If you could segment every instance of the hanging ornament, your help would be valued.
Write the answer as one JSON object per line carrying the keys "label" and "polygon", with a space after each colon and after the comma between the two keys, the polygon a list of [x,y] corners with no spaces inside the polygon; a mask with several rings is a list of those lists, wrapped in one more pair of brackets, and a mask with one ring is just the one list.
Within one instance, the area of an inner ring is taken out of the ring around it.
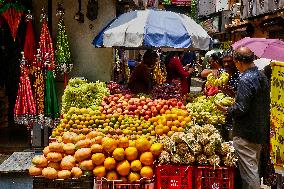
{"label": "hanging ornament", "polygon": [[29,66],[31,65],[33,60],[36,53],[35,37],[32,23],[33,17],[30,12],[26,15],[26,34],[24,47],[24,51],[25,57],[27,61]]}
{"label": "hanging ornament", "polygon": [[44,68],[42,63],[42,59],[40,49],[37,49],[37,55],[36,55],[33,63],[35,80],[34,85],[34,91],[35,95],[36,107],[38,119],[38,123],[43,123],[44,121],[44,88],[45,90],[44,74],[43,70]]}
{"label": "hanging ornament", "polygon": [[[46,76],[45,89],[44,106],[45,122],[45,126],[52,127],[53,127],[58,123],[59,119],[59,114],[60,116],[59,110],[58,101],[56,93],[55,81],[53,72],[51,70],[47,70]],[[48,65],[49,64],[49,60],[47,59],[45,63],[45,65]]]}
{"label": "hanging ornament", "polygon": [[58,29],[56,39],[56,44],[55,57],[57,65],[57,72],[58,72],[65,75],[64,76],[65,86],[66,86],[68,82],[67,75],[72,69],[73,65],[71,59],[71,54],[69,44],[68,42],[66,30],[64,22],[64,10],[62,6],[62,4],[58,4],[57,14],[56,14],[59,18]]}
{"label": "hanging ornament", "polygon": [[[44,9],[42,9],[42,12],[44,13],[41,14],[42,26],[41,32],[39,46],[42,59],[43,58],[48,58],[50,62],[48,69],[49,70],[54,70],[55,68],[55,62],[53,44],[52,39],[48,28],[47,21],[47,17],[44,11]],[[48,55],[48,57],[45,56]],[[45,59],[42,60],[45,61]]]}
{"label": "hanging ornament", "polygon": [[22,59],[20,64],[21,68],[21,72],[20,81],[18,86],[18,90],[15,107],[14,108],[14,118],[16,123],[21,124],[28,125],[26,126],[30,127],[34,124],[36,113],[36,107],[35,102],[31,88],[31,83],[29,78],[29,74],[27,66],[27,60],[25,59],[24,52],[22,52]]}
{"label": "hanging ornament", "polygon": [[197,0],[192,0],[191,3],[191,7],[190,16],[193,20],[197,21]]}
{"label": "hanging ornament", "polygon": [[14,40],[15,41],[17,34],[19,23],[20,25],[21,18],[23,15],[23,11],[17,11],[16,8],[12,7],[10,8],[9,8],[4,12],[0,15],[2,15],[4,17],[8,24],[11,31],[12,36]]}

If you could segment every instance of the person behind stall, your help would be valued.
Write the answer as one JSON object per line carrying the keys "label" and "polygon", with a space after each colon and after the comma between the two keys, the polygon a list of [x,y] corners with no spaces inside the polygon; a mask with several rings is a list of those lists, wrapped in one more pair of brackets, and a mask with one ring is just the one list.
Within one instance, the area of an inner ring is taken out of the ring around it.
{"label": "person behind stall", "polygon": [[238,160],[238,167],[239,167],[242,180],[242,189],[261,189],[260,184],[259,170],[260,160],[261,145],[266,139],[267,134],[265,133],[269,125],[269,110],[270,106],[269,87],[267,77],[261,72],[258,69],[253,62],[254,58],[254,54],[248,47],[239,47],[234,53],[234,61],[237,68],[242,74],[240,78],[237,90],[235,103],[232,106],[228,107],[217,105],[218,109],[227,113],[233,117],[233,143]]}
{"label": "person behind stall", "polygon": [[153,67],[158,60],[158,56],[157,53],[152,50],[148,50],[144,53],[142,62],[136,65],[132,72],[130,77],[129,80],[128,86],[131,91],[136,94],[139,93],[146,93],[146,94],[150,93],[150,92],[152,88],[152,79],[151,72]]}
{"label": "person behind stall", "polygon": [[236,67],[233,60],[233,57],[230,52],[225,52],[222,58],[223,68],[224,66],[224,71],[228,73],[229,75],[229,79],[228,84],[221,88],[222,91],[226,94],[232,97],[234,97],[237,90],[238,83],[239,81],[240,73]]}
{"label": "person behind stall", "polygon": [[[196,53],[193,51],[185,51],[182,56],[181,58],[181,62],[184,67],[186,67],[193,68],[194,71],[194,66],[196,61]],[[188,84],[188,88],[190,89],[191,83],[191,77],[190,75],[187,79]]]}
{"label": "person behind stall", "polygon": [[218,52],[211,54],[211,55],[209,59],[209,64],[210,68],[207,68],[202,71],[200,75],[201,75],[201,77],[206,79],[207,76],[211,73],[215,76],[217,77],[221,69],[222,70],[223,70],[223,66],[222,62],[221,53],[219,52]]}
{"label": "person behind stall", "polygon": [[166,66],[167,74],[167,81],[168,83],[172,83],[173,80],[179,79],[181,83],[181,93],[184,95],[188,93],[189,92],[189,88],[187,78],[192,74],[193,70],[192,68],[189,68],[189,66],[183,67],[179,57],[180,52],[176,51],[171,51],[166,58],[165,62]]}

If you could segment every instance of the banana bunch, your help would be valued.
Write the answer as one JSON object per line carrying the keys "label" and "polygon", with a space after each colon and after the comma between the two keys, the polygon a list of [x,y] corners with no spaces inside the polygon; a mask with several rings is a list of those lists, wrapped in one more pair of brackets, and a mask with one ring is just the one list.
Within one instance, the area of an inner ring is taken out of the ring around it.
{"label": "banana bunch", "polygon": [[166,73],[164,72],[162,72],[161,66],[160,62],[156,62],[155,67],[154,65],[153,76],[153,80],[155,84],[160,85],[166,82]]}
{"label": "banana bunch", "polygon": [[215,87],[226,85],[229,80],[229,74],[225,72],[222,72],[219,77],[216,78],[216,76],[215,78],[211,72],[207,77],[207,79],[206,86],[212,85],[210,86],[217,86]]}
{"label": "banana bunch", "polygon": [[231,106],[233,104],[234,100],[232,97],[224,97],[223,99],[216,101],[216,103],[221,105],[224,106]]}

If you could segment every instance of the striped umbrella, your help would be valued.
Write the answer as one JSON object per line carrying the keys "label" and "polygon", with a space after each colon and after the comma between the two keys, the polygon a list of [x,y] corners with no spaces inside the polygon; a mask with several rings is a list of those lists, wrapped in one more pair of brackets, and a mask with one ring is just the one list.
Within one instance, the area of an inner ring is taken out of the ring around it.
{"label": "striped umbrella", "polygon": [[139,10],[133,11],[123,14],[115,19],[94,39],[93,44],[98,47],[104,46],[105,47],[116,47],[120,46],[133,48],[138,47],[160,47],[183,48],[191,48],[204,50],[208,50],[211,39],[205,30],[191,18],[185,15],[169,11],[149,9],[147,10]]}

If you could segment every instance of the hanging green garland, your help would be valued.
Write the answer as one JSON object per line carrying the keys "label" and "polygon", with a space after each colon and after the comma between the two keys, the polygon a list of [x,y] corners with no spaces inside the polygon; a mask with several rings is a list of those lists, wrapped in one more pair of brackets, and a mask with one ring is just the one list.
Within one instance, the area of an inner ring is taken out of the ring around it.
{"label": "hanging green garland", "polygon": [[0,0],[0,14],[4,12],[10,8],[14,8],[18,11],[27,11],[25,7],[19,3],[4,3],[4,0]]}
{"label": "hanging green garland", "polygon": [[66,73],[70,72],[72,67],[71,54],[69,44],[67,38],[66,30],[63,18],[62,17],[59,21],[58,26],[58,32],[56,38],[56,46],[55,55],[56,61],[58,65],[58,71],[62,73]]}
{"label": "hanging green garland", "polygon": [[190,17],[196,21],[197,21],[197,0],[192,0],[191,3],[191,8]]}

